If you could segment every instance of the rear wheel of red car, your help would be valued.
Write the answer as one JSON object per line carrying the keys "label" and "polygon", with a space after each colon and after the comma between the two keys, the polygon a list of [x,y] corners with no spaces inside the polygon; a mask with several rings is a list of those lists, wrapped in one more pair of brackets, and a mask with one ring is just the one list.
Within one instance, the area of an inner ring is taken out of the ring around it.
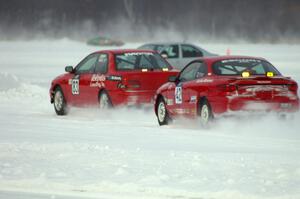
{"label": "rear wheel of red car", "polygon": [[203,127],[207,127],[212,120],[213,119],[213,115],[210,104],[209,103],[206,99],[205,99],[201,100],[201,101],[199,105],[199,113],[200,121]]}
{"label": "rear wheel of red car", "polygon": [[66,115],[68,112],[68,110],[65,98],[63,92],[60,87],[57,87],[54,91],[53,102],[55,111],[57,115]]}
{"label": "rear wheel of red car", "polygon": [[112,108],[112,104],[109,96],[106,91],[102,91],[99,95],[99,108],[102,109],[108,109]]}
{"label": "rear wheel of red car", "polygon": [[170,118],[168,114],[165,102],[163,98],[162,97],[158,99],[158,102],[156,107],[156,111],[159,125],[165,125],[169,124],[170,120]]}

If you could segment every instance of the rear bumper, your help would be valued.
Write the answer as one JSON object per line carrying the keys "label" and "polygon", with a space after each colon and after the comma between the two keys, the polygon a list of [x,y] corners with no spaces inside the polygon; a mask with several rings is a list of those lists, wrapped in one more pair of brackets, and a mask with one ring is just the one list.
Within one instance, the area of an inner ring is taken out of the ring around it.
{"label": "rear bumper", "polygon": [[261,100],[250,98],[243,98],[241,97],[231,98],[223,97],[225,98],[220,98],[217,100],[212,100],[210,101],[212,109],[215,115],[216,114],[221,114],[227,112],[245,111],[250,112],[295,112],[299,111],[299,99],[294,99],[292,100],[286,97],[282,97],[271,99],[273,100]]}

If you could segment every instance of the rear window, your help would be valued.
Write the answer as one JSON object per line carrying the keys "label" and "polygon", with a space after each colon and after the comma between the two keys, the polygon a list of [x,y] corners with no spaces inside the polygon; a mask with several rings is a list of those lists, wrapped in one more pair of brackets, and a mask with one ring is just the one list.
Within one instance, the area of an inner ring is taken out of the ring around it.
{"label": "rear window", "polygon": [[257,59],[227,59],[229,60],[224,60],[216,62],[212,66],[214,74],[219,75],[240,75],[244,72],[246,71],[250,73],[252,75],[264,75],[268,72],[273,72],[275,76],[276,75],[280,75],[280,72],[271,64],[269,62]]}
{"label": "rear window", "polygon": [[117,70],[131,70],[150,69],[157,69],[170,68],[170,66],[159,54],[150,52],[129,52],[131,53],[127,53],[117,54],[115,56],[115,61]]}

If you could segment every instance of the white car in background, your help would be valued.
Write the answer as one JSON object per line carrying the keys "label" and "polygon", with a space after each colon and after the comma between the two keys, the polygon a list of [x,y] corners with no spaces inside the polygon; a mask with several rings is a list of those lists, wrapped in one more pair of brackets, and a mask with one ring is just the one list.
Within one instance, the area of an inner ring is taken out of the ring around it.
{"label": "white car in background", "polygon": [[207,57],[218,56],[218,55],[207,51],[202,48],[199,47],[191,44],[185,43],[148,43],[150,44],[145,44],[137,48],[139,49],[148,50],[152,50],[156,51],[166,58],[169,63],[174,67],[180,69],[181,69],[190,62],[196,58],[203,57]]}

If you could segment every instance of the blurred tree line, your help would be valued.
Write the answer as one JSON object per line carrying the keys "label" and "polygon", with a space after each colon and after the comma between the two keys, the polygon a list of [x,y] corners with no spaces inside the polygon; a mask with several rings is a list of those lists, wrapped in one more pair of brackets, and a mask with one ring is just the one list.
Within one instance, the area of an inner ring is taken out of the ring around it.
{"label": "blurred tree line", "polygon": [[0,0],[0,39],[29,38],[47,37],[56,38],[69,37],[77,39],[85,39],[94,35],[100,34],[104,34],[127,39],[143,39],[152,38],[159,33],[163,40],[164,33],[173,32],[180,35],[184,39],[201,37],[211,41],[216,40],[225,40],[229,41],[238,39],[256,42],[266,41],[269,42],[277,42],[289,40],[299,42],[300,30],[300,0],[204,0]]}

